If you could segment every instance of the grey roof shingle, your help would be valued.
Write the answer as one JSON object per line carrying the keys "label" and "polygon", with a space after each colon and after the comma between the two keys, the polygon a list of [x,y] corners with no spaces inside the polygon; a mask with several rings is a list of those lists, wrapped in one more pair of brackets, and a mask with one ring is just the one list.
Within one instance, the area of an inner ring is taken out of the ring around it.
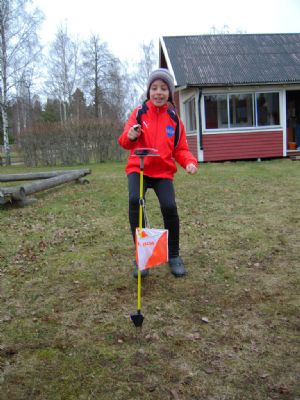
{"label": "grey roof shingle", "polygon": [[162,38],[167,52],[166,57],[170,60],[178,86],[189,85],[209,86],[237,84],[289,83],[300,82],[300,32],[291,34],[234,34],[187,36],[166,36]]}

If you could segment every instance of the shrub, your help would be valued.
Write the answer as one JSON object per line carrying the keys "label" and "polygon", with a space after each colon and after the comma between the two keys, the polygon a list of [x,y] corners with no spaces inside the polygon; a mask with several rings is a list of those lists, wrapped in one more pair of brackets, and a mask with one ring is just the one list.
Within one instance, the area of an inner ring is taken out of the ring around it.
{"label": "shrub", "polygon": [[101,121],[94,119],[90,119],[78,122],[56,123],[45,122],[36,124],[22,135],[21,142],[21,147],[25,164],[29,166],[34,166],[43,165],[47,166],[84,164],[92,162],[101,162],[109,160],[121,160],[124,153],[118,144],[117,140],[122,130],[122,124],[109,121]]}

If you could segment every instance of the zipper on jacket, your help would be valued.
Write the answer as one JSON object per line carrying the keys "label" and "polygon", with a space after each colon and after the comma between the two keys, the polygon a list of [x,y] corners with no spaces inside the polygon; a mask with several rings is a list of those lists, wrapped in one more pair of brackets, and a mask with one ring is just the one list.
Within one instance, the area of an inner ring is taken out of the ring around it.
{"label": "zipper on jacket", "polygon": [[158,108],[156,108],[156,122],[155,137],[155,144],[154,148],[157,149],[157,141],[158,133],[158,129],[159,123],[158,125],[159,115],[160,109]]}

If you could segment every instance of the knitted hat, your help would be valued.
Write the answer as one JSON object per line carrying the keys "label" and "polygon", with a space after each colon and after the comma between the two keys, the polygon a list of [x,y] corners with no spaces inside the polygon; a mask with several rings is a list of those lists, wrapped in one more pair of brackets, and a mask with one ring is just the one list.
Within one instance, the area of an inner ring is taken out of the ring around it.
{"label": "knitted hat", "polygon": [[169,91],[169,101],[173,101],[174,94],[175,88],[174,84],[174,80],[172,76],[168,70],[164,68],[160,68],[158,69],[153,71],[150,75],[148,79],[147,86],[147,96],[148,100],[150,97],[150,93],[149,95],[151,85],[154,81],[159,79],[163,81],[167,84]]}

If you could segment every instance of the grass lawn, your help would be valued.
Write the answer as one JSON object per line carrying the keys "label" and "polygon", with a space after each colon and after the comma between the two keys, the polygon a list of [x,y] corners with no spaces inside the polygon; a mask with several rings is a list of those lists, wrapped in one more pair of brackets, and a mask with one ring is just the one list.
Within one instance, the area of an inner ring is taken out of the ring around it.
{"label": "grass lawn", "polygon": [[[142,312],[145,317],[142,329],[134,328],[129,314],[136,311],[137,284],[132,275],[134,249],[130,234],[127,213],[127,183],[122,162],[83,166],[92,169],[88,185],[67,184],[36,195],[38,202],[24,208],[2,206],[0,213],[0,400],[132,400],[169,400],[300,400],[299,358],[300,168],[299,161],[275,160],[259,162],[211,163],[200,165],[197,176],[187,176],[182,169],[176,174],[175,185],[181,222],[181,253],[189,273],[184,279],[173,278],[166,264],[154,269],[142,285]],[[163,227],[157,200],[150,190],[147,196],[148,216],[153,227]],[[18,166],[0,168],[0,174],[34,170]]]}

